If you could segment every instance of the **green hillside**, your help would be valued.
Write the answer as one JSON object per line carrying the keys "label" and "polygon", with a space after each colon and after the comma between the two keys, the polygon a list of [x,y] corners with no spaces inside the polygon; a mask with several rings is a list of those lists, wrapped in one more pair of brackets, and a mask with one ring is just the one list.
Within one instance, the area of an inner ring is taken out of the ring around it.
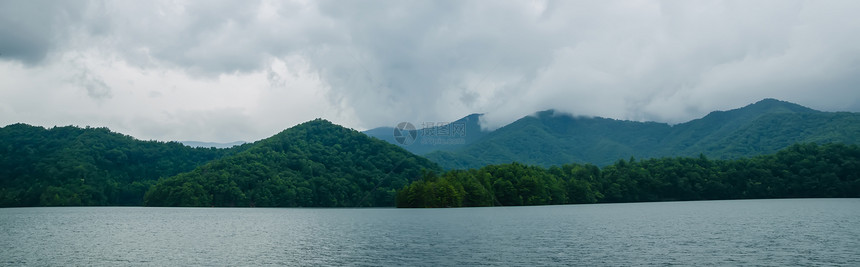
{"label": "green hillside", "polygon": [[[806,126],[811,124],[836,126],[840,127],[849,126],[853,122],[833,122],[833,113],[820,112],[792,103],[771,99],[766,99],[742,108],[726,111],[715,111],[702,118],[673,126],[671,131],[659,145],[657,156],[687,155],[692,156],[700,153],[719,158],[731,158],[771,153],[798,142],[811,142],[816,141],[794,133],[807,131],[812,135],[828,135],[827,129],[819,129],[811,131]],[[770,143],[750,144],[738,144],[739,138],[755,138],[774,141]],[[844,135],[828,142],[844,142],[853,143],[854,137]],[[747,151],[731,150],[726,148],[737,145],[745,146]],[[852,118],[851,114],[837,114],[837,120]],[[783,123],[773,124],[774,117],[784,118]],[[856,120],[860,116],[852,116]],[[860,125],[853,123],[855,127]]]}
{"label": "green hillside", "polygon": [[[298,125],[266,139],[228,149],[194,148],[175,142],[143,141],[102,128],[55,127],[48,129],[20,123],[0,128],[0,207],[84,205],[346,207],[367,206],[393,206],[397,190],[422,177],[432,177],[443,169],[475,169],[456,173],[472,173],[488,165],[516,162],[543,167],[577,164],[594,164],[595,168],[619,163],[620,158],[705,157],[717,160],[734,159],[771,154],[797,143],[856,144],[860,131],[860,114],[844,112],[821,112],[783,101],[766,99],[740,109],[713,112],[702,118],[677,125],[570,116],[549,110],[526,117],[492,132],[478,132],[477,115],[466,117],[466,144],[451,151],[437,151],[426,155],[429,159],[417,156],[400,147],[362,133],[318,119]],[[621,201],[613,191],[600,184],[603,201]],[[641,196],[629,200],[655,200],[651,197]],[[464,188],[476,189],[476,184],[467,183]],[[542,174],[525,174],[539,180]],[[526,184],[511,183],[517,190]],[[507,183],[499,183],[500,188],[508,188]],[[736,170],[746,168],[737,164]],[[671,180],[672,184],[685,182]]]}
{"label": "green hillside", "polygon": [[141,141],[128,136],[112,132],[105,128],[54,127],[50,129],[22,124],[14,124],[0,128],[0,207],[17,206],[109,205],[141,205],[145,191],[158,179],[189,171],[206,162],[240,151],[243,147],[227,149],[193,148],[174,142]]}
{"label": "green hillside", "polygon": [[325,120],[318,119],[295,126],[269,138],[257,142],[245,151],[232,156],[213,161],[190,172],[161,180],[146,193],[145,206],[223,206],[322,207],[394,206],[395,191],[421,176],[423,170],[440,170],[436,164],[396,146],[350,129],[333,124]]}
{"label": "green hillside", "polygon": [[676,125],[662,123],[626,121],[602,118],[575,117],[550,110],[525,117],[490,133],[474,143],[455,151],[435,151],[425,156],[447,169],[479,168],[486,165],[516,162],[547,167],[574,162],[606,166],[621,158],[653,158],[669,156],[696,156],[700,154],[719,159],[729,159],[773,153],[792,144],[806,142],[855,144],[860,133],[860,114],[843,112],[820,112],[799,105],[772,99],[766,99],[739,109],[713,112],[702,118]]}

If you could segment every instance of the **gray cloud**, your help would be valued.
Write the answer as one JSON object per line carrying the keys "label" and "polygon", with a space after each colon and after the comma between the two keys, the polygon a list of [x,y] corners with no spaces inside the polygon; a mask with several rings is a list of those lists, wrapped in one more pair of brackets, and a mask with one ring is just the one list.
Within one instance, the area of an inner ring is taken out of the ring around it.
{"label": "gray cloud", "polygon": [[40,0],[8,0],[0,2],[0,44],[0,59],[18,61],[30,66],[42,63],[47,56],[58,50],[72,47],[79,35],[98,36],[109,33],[110,24],[106,23],[105,19],[108,15],[102,3],[79,0],[60,1]]}
{"label": "gray cloud", "polygon": [[39,63],[52,48],[58,35],[62,35],[62,29],[57,29],[63,18],[58,13],[63,9],[46,1],[1,1],[0,6],[0,50],[1,58],[17,60],[30,65]]}
{"label": "gray cloud", "polygon": [[83,71],[82,73],[77,76],[74,82],[86,90],[88,96],[96,100],[102,100],[111,98],[111,88],[101,79],[95,76],[87,71]]}
{"label": "gray cloud", "polygon": [[[364,128],[393,124],[399,121],[445,121],[476,112],[487,113],[483,121],[492,128],[539,110],[553,108],[572,114],[624,119],[681,122],[703,115],[710,110],[738,107],[771,96],[821,109],[858,111],[860,100],[860,21],[853,18],[860,5],[857,1],[647,1],[625,2],[517,1],[325,1],[305,3],[258,1],[154,2],[88,2],[0,1],[0,60],[21,62],[30,67],[61,61],[60,54],[96,48],[104,57],[127,63],[141,71],[180,70],[194,79],[216,80],[225,75],[261,73],[273,96],[296,90],[323,94],[331,113],[351,118],[346,126]],[[91,97],[106,99],[123,87],[93,73],[81,83]],[[297,68],[306,72],[304,78],[319,79],[319,89],[299,88],[313,83],[294,83]],[[225,127],[218,116],[202,116],[215,121],[195,127]],[[287,61],[300,62],[279,71],[273,71],[274,64]],[[153,87],[139,95],[150,98],[158,89]],[[210,107],[224,115],[225,106]],[[316,109],[298,113],[321,114]]]}
{"label": "gray cloud", "polygon": [[[253,119],[248,117],[242,109],[224,109],[220,108],[203,111],[188,111],[166,112],[162,114],[162,117],[156,120],[148,117],[136,117],[130,120],[130,123],[136,124],[139,136],[168,137],[192,136],[201,140],[214,140],[226,142],[231,139],[223,139],[229,137],[248,136],[248,129],[254,129]],[[253,136],[269,136],[276,133],[264,133],[252,132]],[[233,139],[233,141],[257,141],[255,140]]]}

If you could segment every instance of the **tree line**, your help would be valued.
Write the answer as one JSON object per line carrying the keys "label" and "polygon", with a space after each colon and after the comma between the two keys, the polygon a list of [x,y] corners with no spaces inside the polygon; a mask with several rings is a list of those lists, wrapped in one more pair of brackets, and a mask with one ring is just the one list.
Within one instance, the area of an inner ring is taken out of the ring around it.
{"label": "tree line", "polygon": [[503,206],[662,201],[776,198],[847,197],[860,197],[860,148],[856,145],[807,143],[793,145],[774,154],[734,160],[712,160],[704,156],[649,159],[645,160],[619,160],[611,165],[601,168],[591,164],[568,164],[546,168],[516,163],[486,166],[478,169],[448,171],[440,174],[430,171],[425,171],[420,179],[397,191],[396,207],[458,207]]}

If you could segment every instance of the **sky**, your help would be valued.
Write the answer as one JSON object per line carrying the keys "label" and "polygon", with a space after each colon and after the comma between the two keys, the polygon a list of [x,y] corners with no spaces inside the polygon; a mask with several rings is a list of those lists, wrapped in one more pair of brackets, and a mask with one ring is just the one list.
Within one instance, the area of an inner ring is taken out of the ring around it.
{"label": "sky", "polygon": [[358,131],[403,122],[449,122],[473,113],[483,113],[482,126],[491,130],[540,110],[552,109],[580,116],[597,116],[627,120],[678,123],[701,117],[711,111],[735,109],[765,98],[774,98],[825,111],[860,111],[860,1],[429,1],[84,1],[0,0],[0,125],[23,123],[48,127],[69,125],[103,127],[144,140],[189,140],[219,142],[259,140],[306,121],[321,117]]}

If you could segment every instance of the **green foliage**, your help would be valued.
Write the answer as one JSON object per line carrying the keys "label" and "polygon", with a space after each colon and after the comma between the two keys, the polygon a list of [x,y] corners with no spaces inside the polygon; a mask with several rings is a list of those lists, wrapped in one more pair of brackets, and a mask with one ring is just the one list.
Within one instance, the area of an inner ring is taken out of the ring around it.
{"label": "green foliage", "polygon": [[697,157],[662,158],[639,161],[635,159],[622,160],[601,169],[594,165],[568,164],[547,169],[515,163],[498,165],[491,165],[466,171],[449,171],[439,176],[433,175],[404,187],[397,194],[397,207],[442,207],[538,205],[613,202],[774,198],[839,197],[860,197],[860,148],[856,145],[833,144],[821,145],[810,143],[793,145],[774,154],[734,160],[712,160],[701,154]]}
{"label": "green foliage", "polygon": [[243,147],[223,149],[191,148],[175,142],[142,141],[101,128],[56,127],[49,129],[21,124],[15,124],[0,128],[0,207],[17,206],[117,205],[142,205],[145,191],[158,179],[188,171],[211,160],[240,151]]}
{"label": "green foliage", "polygon": [[478,168],[491,164],[518,162],[546,167],[574,162],[595,164],[601,166],[613,164],[618,158],[651,158],[685,156],[694,157],[700,154],[719,159],[730,159],[770,154],[796,143],[833,143],[856,144],[860,135],[860,114],[843,112],[820,112],[794,104],[771,99],[766,99],[743,108],[727,111],[715,111],[700,119],[675,125],[661,123],[625,121],[602,118],[575,117],[550,110],[523,118],[487,134],[484,138],[457,150],[432,152],[424,156],[448,169]]}
{"label": "green foliage", "polygon": [[[101,128],[56,127],[49,129],[20,124],[0,128],[0,206],[66,206],[89,205],[329,207],[385,206],[422,207],[500,206],[611,202],[793,197],[860,197],[860,154],[856,145],[845,145],[860,129],[856,114],[814,112],[770,102],[753,104],[753,108],[774,111],[760,116],[743,110],[711,114],[703,120],[677,127],[680,140],[709,140],[724,147],[714,148],[695,142],[681,142],[692,149],[704,151],[687,157],[638,160],[623,152],[631,145],[657,142],[653,135],[662,131],[658,123],[642,128],[632,121],[619,128],[615,121],[606,119],[593,120],[560,116],[526,127],[535,139],[554,140],[560,132],[572,144],[585,147],[588,152],[562,149],[545,142],[527,150],[529,143],[505,132],[494,131],[489,138],[511,142],[516,151],[491,143],[470,158],[488,160],[517,156],[537,159],[544,165],[572,155],[583,157],[592,152],[606,157],[625,158],[601,168],[596,165],[574,163],[546,168],[516,163],[444,172],[435,163],[380,140],[320,119],[304,123],[264,140],[229,149],[192,148],[173,142],[142,141]],[[730,153],[763,153],[796,139],[836,142],[828,145],[798,144],[766,156],[730,160],[711,154],[723,151]],[[596,137],[573,133],[583,128],[601,128],[605,139],[592,143]],[[754,126],[736,122],[732,117],[755,121]],[[726,138],[720,139],[706,132],[728,133]],[[794,132],[784,125],[811,129]],[[779,137],[753,134],[774,131]],[[642,158],[665,152],[656,149]],[[626,136],[634,139],[628,143],[619,142]],[[635,137],[630,131],[642,133],[644,137]]]}
{"label": "green foliage", "polygon": [[[241,153],[210,162],[189,172],[159,180],[146,194],[144,204],[148,206],[192,206],[325,207],[394,206],[396,189],[401,188],[420,177],[422,170],[439,170],[438,166],[426,159],[414,155],[398,147],[347,128],[341,127],[324,120],[318,119],[288,129],[274,136],[257,142]],[[457,199],[443,199],[453,205],[462,205]],[[441,187],[446,192],[459,189],[451,187]]]}

